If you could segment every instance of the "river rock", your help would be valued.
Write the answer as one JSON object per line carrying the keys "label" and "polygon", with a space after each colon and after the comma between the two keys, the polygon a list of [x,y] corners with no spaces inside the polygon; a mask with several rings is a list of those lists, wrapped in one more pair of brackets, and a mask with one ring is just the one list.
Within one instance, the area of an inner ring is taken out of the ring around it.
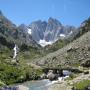
{"label": "river rock", "polygon": [[53,70],[49,70],[48,75],[47,73],[47,78],[52,81],[53,80],[57,79],[56,78],[56,74],[53,73]]}

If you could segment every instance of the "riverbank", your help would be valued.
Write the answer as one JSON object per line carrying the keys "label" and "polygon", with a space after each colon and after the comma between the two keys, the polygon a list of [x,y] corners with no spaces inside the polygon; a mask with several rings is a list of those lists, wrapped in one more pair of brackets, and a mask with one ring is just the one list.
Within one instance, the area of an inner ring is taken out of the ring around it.
{"label": "riverbank", "polygon": [[[20,86],[18,87],[22,89],[18,89],[21,90],[73,90],[71,88],[77,83],[78,83],[84,80],[90,80],[90,73],[88,74],[81,73],[76,75],[78,76],[71,79],[69,76],[63,77],[59,77],[58,80],[51,81],[48,79],[38,80],[34,81],[33,79],[33,81],[29,81],[19,84],[12,86],[13,88],[15,86],[16,87]],[[24,89],[23,87],[26,86],[24,87],[28,89]]]}
{"label": "riverbank", "polygon": [[50,90],[71,90],[71,86],[68,86],[67,83],[56,83],[52,85],[47,89]]}
{"label": "riverbank", "polygon": [[[58,80],[55,80],[55,81],[50,81],[49,79],[39,80],[38,81],[30,81],[30,82],[29,81],[28,82],[23,83],[23,85],[29,88],[30,90],[49,90],[50,89],[50,90],[59,90],[59,86],[60,84],[63,83],[63,85],[67,85],[64,83],[64,80],[66,77],[59,77]],[[58,85],[58,87],[57,86]],[[68,77],[67,78],[68,78]],[[62,87],[63,87],[63,86]],[[58,89],[57,89],[58,88]]]}
{"label": "riverbank", "polygon": [[59,77],[58,80],[51,81],[48,79],[39,80],[35,81],[29,81],[22,84],[23,85],[27,87],[31,90],[48,90],[49,88],[50,87],[59,82],[63,81],[64,78],[63,77]]}
{"label": "riverbank", "polygon": [[84,75],[85,74],[80,74],[80,75],[72,80],[68,80],[58,81],[58,82],[53,84],[49,86],[48,90],[72,90],[72,89],[75,84],[80,82],[84,80],[90,80],[90,74]]}

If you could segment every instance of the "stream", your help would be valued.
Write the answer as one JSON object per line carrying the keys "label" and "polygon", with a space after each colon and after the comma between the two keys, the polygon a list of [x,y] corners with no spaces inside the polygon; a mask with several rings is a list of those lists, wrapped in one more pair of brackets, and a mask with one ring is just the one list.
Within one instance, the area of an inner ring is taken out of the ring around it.
{"label": "stream", "polygon": [[54,81],[51,81],[47,79],[36,81],[29,81],[22,84],[30,89],[28,90],[48,90],[48,87],[53,84],[59,82],[57,81],[62,81],[62,77],[59,77],[58,80]]}
{"label": "stream", "polygon": [[48,86],[52,84],[51,81],[50,81],[47,79],[43,80],[35,81],[29,81],[24,83],[23,85],[29,88],[29,90],[48,90]]}

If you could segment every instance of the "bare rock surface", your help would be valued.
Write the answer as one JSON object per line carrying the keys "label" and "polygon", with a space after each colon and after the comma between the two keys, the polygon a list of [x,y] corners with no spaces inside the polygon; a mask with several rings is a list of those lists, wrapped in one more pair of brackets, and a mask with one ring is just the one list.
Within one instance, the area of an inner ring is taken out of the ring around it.
{"label": "bare rock surface", "polygon": [[45,56],[42,58],[36,59],[35,62],[37,65],[44,66],[52,67],[61,66],[65,66],[63,67],[68,66],[75,66],[73,65],[77,66],[75,65],[80,64],[86,61],[90,60],[90,53],[89,49],[90,45],[90,31],[88,32],[87,33],[83,35],[79,38],[75,40],[74,41],[63,48],[58,50],[58,51],[51,53],[46,56]]}

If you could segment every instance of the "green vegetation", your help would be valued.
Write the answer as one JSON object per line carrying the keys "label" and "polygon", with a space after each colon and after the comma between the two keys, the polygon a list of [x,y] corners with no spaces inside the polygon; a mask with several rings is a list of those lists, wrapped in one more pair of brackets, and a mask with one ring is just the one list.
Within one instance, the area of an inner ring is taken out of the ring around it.
{"label": "green vegetation", "polygon": [[[18,67],[20,68],[16,67],[15,67],[8,65],[3,65],[2,63],[3,66],[0,66],[1,70],[0,71],[0,77],[1,81],[8,85],[11,84],[21,82],[28,80],[33,80],[38,79],[39,75],[41,74],[41,70],[35,70],[35,69],[31,67],[27,67],[26,69],[26,67],[22,68]],[[2,67],[4,66],[4,68]]]}
{"label": "green vegetation", "polygon": [[90,80],[85,80],[81,81],[73,85],[78,89],[76,90],[85,90],[85,86],[86,88],[89,84],[90,86]]}
{"label": "green vegetation", "polygon": [[65,40],[59,40],[54,43],[54,44],[50,46],[46,46],[45,48],[47,51],[48,52],[53,52],[57,50],[62,48],[70,42],[71,41],[67,40],[63,39]]}
{"label": "green vegetation", "polygon": [[[0,86],[14,84],[15,83],[19,83],[29,80],[34,80],[39,79],[39,78],[42,73],[42,69],[41,68],[37,68],[37,69],[32,66],[27,64],[25,60],[27,59],[23,56],[24,54],[23,53],[25,52],[20,52],[18,55],[18,57],[19,63],[15,62],[13,62],[12,54],[13,50],[8,49],[6,46],[4,49],[2,47],[2,51],[0,48],[0,82],[3,82],[1,83],[0,84]],[[36,54],[34,53],[33,52],[36,52],[35,51],[32,52],[30,53],[28,54],[31,54],[32,53],[32,57],[28,57],[29,60],[34,57],[37,53],[37,51]],[[33,50],[35,49],[31,49]]]}
{"label": "green vegetation", "polygon": [[9,85],[10,84],[23,82],[27,80],[33,80],[38,79],[42,72],[42,69],[36,69],[33,67],[29,65],[25,64],[20,64],[19,62],[19,65],[14,65],[16,64],[12,65],[13,64],[9,65],[11,64],[7,64],[3,62],[4,63],[0,63],[0,82],[1,80],[4,84]]}
{"label": "green vegetation", "polygon": [[32,59],[41,57],[45,55],[44,51],[35,47],[28,46],[24,44],[22,46],[21,44],[20,51],[20,56],[24,58],[22,59],[24,59],[28,60],[29,58],[29,60]]}
{"label": "green vegetation", "polygon": [[64,80],[74,80],[72,79],[76,78],[76,74],[72,73],[71,75],[70,73],[70,76]]}

